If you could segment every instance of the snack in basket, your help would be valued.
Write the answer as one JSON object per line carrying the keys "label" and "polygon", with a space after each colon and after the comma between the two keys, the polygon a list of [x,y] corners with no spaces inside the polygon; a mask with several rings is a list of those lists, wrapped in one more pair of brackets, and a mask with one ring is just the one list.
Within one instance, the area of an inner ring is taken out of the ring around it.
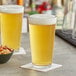
{"label": "snack in basket", "polygon": [[14,51],[13,50],[13,49],[8,48],[7,46],[2,46],[1,44],[0,49],[0,54],[8,54]]}
{"label": "snack in basket", "polygon": [[14,50],[10,48],[6,47],[8,46],[2,46],[1,44],[0,49],[0,64],[6,63],[11,57],[13,53]]}

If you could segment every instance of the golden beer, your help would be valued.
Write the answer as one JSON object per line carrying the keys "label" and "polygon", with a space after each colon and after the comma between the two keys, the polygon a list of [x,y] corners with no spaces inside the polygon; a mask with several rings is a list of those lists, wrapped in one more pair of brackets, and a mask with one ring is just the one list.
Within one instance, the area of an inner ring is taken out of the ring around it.
{"label": "golden beer", "polygon": [[32,15],[30,18],[30,23],[29,27],[30,35],[30,43],[31,47],[32,61],[33,64],[41,66],[44,66],[52,64],[53,55],[54,41],[55,30],[56,18],[54,16],[50,16],[50,18],[48,15],[42,14],[41,15],[37,14],[38,15]]}
{"label": "golden beer", "polygon": [[[20,46],[21,30],[22,28],[22,19],[23,13],[22,15],[23,11],[23,7],[22,6],[12,5],[8,5],[1,7],[6,9],[2,9],[1,14],[1,41],[2,45],[4,45],[16,50],[18,50]],[[8,10],[8,11],[7,12],[7,10]]]}

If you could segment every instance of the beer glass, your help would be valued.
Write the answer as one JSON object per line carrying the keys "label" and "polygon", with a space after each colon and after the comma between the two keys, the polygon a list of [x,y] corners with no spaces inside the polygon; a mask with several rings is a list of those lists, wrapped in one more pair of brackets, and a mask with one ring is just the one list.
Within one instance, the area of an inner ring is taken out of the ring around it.
{"label": "beer glass", "polygon": [[32,59],[32,64],[36,66],[36,67],[40,66],[38,67],[42,66],[40,67],[44,66],[47,66],[52,64],[53,56],[54,41],[55,33],[56,18],[54,15],[42,14],[34,14],[36,15],[31,15],[29,19],[29,26],[30,40],[31,51]]}
{"label": "beer glass", "polygon": [[76,0],[73,0],[73,13],[74,13],[73,17],[74,17],[73,23],[74,27],[73,25],[72,37],[74,39],[76,39]]}
{"label": "beer glass", "polygon": [[22,22],[24,7],[23,6],[15,5],[3,5],[1,6],[0,6],[1,20],[1,44],[5,46],[9,46],[7,47],[11,48],[15,50],[19,50],[20,46],[21,30],[22,28]]}
{"label": "beer glass", "polygon": [[73,25],[72,20],[73,18],[72,17],[73,13],[72,15],[73,2],[72,0],[64,0],[64,15],[62,28],[63,33],[68,34],[72,34]]}
{"label": "beer glass", "polygon": [[76,15],[75,13],[75,18],[74,25],[72,33],[72,38],[75,39],[76,39]]}

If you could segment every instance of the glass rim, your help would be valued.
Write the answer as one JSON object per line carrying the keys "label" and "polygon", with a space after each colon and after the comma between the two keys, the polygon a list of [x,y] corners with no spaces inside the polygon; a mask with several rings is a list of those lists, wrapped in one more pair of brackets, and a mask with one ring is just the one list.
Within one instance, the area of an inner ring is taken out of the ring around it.
{"label": "glass rim", "polygon": [[0,5],[0,13],[23,13],[24,11],[24,7],[19,5]]}
{"label": "glass rim", "polygon": [[56,24],[57,17],[55,15],[43,14],[33,14],[35,15],[31,15],[29,18],[29,23],[32,24],[45,25]]}

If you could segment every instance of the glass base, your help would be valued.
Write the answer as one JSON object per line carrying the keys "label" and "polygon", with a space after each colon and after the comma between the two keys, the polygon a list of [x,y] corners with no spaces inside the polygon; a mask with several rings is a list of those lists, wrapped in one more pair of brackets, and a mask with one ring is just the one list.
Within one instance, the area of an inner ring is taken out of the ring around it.
{"label": "glass base", "polygon": [[14,51],[13,55],[24,54],[26,54],[26,50],[25,52],[24,48],[20,47],[20,49],[15,51]]}
{"label": "glass base", "polygon": [[68,34],[72,34],[72,30],[62,30],[62,32]]}
{"label": "glass base", "polygon": [[32,67],[39,68],[48,68],[52,66],[52,64],[44,66],[42,66],[31,64],[34,66]]}
{"label": "glass base", "polygon": [[76,36],[72,36],[72,39],[76,39]]}
{"label": "glass base", "polygon": [[72,34],[72,29],[62,29],[62,32],[68,34]]}
{"label": "glass base", "polygon": [[76,39],[76,32],[73,32],[72,35],[72,39]]}

